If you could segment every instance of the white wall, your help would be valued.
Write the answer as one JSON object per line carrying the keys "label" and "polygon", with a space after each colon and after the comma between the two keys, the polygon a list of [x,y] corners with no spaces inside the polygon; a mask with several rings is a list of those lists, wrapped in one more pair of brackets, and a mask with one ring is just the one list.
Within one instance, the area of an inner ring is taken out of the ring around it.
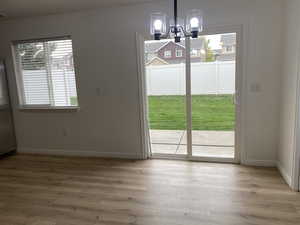
{"label": "white wall", "polygon": [[[236,65],[234,61],[229,61],[225,62],[213,62],[191,63],[191,91],[192,95],[222,94],[235,94],[235,77]],[[186,95],[185,70],[185,64],[174,64],[172,65],[162,65],[146,66],[146,72],[147,94],[156,96],[163,95]]]}
{"label": "white wall", "polygon": [[284,28],[283,35],[284,33],[283,46],[283,58],[282,81],[281,79],[282,87],[281,109],[280,118],[280,142],[278,154],[279,167],[283,175],[289,184],[291,184],[293,164],[293,159],[295,144],[296,107],[296,102],[297,80],[299,69],[299,61],[300,25],[300,0],[289,0],[285,1],[284,10],[284,22],[283,26]]}
{"label": "white wall", "polygon": [[[70,153],[75,150],[88,154],[109,155],[133,157],[139,157],[141,153],[139,114],[137,69],[135,43],[135,32],[148,35],[149,12],[159,9],[171,14],[172,8],[169,1],[158,3],[140,4],[140,5],[91,11],[87,12],[23,19],[4,22],[0,23],[0,57],[5,57],[7,61],[10,84],[14,107],[14,112],[19,149],[36,151],[40,149],[58,152],[62,149]],[[243,156],[248,162],[255,164],[272,164],[276,159],[278,132],[279,104],[279,82],[281,31],[281,0],[187,0],[180,3],[180,14],[191,8],[201,8],[204,12],[206,25],[243,25],[243,74],[245,78],[242,96],[244,135]],[[62,35],[72,35],[74,50],[75,67],[78,75],[80,112],[29,111],[20,111],[17,107],[17,97],[10,44],[12,40],[27,39]]]}

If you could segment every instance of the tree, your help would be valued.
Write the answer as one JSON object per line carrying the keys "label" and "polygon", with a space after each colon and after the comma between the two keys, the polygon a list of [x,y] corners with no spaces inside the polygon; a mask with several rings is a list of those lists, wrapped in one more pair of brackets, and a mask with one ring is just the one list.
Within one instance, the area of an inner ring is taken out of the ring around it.
{"label": "tree", "polygon": [[20,55],[22,66],[23,69],[28,70],[37,70],[44,69],[46,65],[45,52],[44,46],[48,49],[49,53],[50,56],[53,51],[54,51],[56,47],[56,43],[45,43],[45,45],[42,43],[22,43],[24,44],[19,44],[17,48]]}
{"label": "tree", "polygon": [[205,58],[205,62],[213,62],[215,61],[215,57],[213,52],[210,46],[209,47],[210,40],[206,40],[206,38],[204,42]]}

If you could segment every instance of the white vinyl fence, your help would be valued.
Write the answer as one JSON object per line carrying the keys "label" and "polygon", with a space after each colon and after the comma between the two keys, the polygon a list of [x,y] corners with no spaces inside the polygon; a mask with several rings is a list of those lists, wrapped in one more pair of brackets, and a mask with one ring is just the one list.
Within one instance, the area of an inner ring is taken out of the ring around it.
{"label": "white vinyl fence", "polygon": [[[191,90],[193,95],[212,94],[235,94],[235,61],[229,61],[227,62],[215,62],[193,63],[191,65],[191,75],[192,85]],[[147,95],[185,95],[185,64],[174,64],[172,65],[164,65],[146,66],[147,88]]]}

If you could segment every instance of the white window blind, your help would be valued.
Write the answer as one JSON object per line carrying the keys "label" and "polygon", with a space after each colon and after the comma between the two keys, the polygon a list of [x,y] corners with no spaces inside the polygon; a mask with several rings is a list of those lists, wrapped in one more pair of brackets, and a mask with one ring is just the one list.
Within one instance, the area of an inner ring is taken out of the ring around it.
{"label": "white window blind", "polygon": [[74,107],[78,106],[74,64],[73,60],[72,41],[70,38],[59,38],[54,39],[46,39],[35,41],[23,41],[14,43],[17,68],[20,101],[23,107]]}

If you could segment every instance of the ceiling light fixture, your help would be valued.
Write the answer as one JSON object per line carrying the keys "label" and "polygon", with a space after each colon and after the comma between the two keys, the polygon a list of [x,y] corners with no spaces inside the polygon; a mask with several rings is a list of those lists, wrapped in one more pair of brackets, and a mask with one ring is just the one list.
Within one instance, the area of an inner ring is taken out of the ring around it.
{"label": "ceiling light fixture", "polygon": [[177,0],[174,0],[174,21],[171,21],[167,30],[167,21],[166,23],[167,16],[162,13],[152,13],[151,16],[150,33],[154,36],[154,40],[158,40],[171,37],[175,39],[175,42],[180,42],[181,37],[188,37],[197,38],[199,34],[203,29],[203,19],[202,14],[200,10],[196,10],[194,9],[189,12],[186,18],[185,27],[181,20],[178,16],[178,7]]}

